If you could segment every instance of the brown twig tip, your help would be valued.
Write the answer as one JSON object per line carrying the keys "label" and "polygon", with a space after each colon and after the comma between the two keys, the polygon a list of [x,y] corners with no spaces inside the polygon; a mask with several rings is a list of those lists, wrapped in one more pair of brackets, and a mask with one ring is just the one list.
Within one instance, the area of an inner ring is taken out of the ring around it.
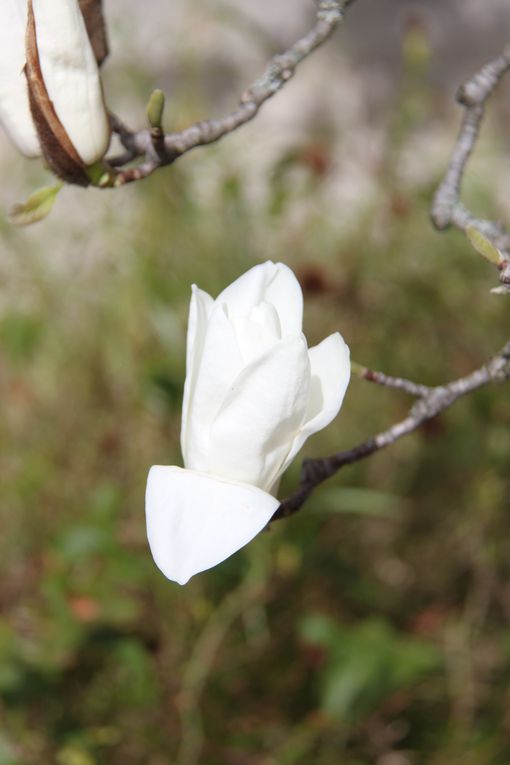
{"label": "brown twig tip", "polygon": [[504,285],[510,286],[510,260],[505,260],[499,264],[498,268],[500,272],[500,282]]}
{"label": "brown twig tip", "polygon": [[379,371],[376,371],[353,363],[353,372],[361,379],[386,387],[402,390],[413,396],[418,397],[424,396],[431,390],[428,386],[414,382],[405,378],[391,376]]}

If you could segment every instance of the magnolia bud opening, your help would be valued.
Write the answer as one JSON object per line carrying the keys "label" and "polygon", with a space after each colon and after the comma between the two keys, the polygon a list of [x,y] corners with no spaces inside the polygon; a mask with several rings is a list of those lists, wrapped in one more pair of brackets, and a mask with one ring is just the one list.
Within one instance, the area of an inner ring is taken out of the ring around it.
{"label": "magnolia bud opening", "polygon": [[95,56],[88,35],[86,25],[77,0],[28,0],[28,12],[26,36],[26,74],[31,112],[44,156],[53,171],[66,182],[86,186],[91,182],[86,169],[104,156],[110,140],[110,125],[104,102],[101,80]]}

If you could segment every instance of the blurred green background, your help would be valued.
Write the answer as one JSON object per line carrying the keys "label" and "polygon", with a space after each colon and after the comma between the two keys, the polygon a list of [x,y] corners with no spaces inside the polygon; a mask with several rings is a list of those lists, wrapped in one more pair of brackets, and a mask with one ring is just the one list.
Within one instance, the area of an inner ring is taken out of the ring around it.
{"label": "blurred green background", "polygon": [[[400,24],[399,70],[390,76],[385,105],[369,100],[373,83],[343,46],[349,30],[317,56],[253,124],[215,147],[199,150],[140,184],[113,192],[64,190],[49,220],[26,230],[15,229],[0,217],[0,494],[0,765],[295,765],[504,765],[510,761],[510,554],[510,400],[506,386],[483,389],[392,448],[342,472],[316,492],[297,516],[273,525],[242,552],[181,588],[165,580],[152,563],[144,529],[144,487],[150,465],[180,463],[179,436],[187,311],[192,281],[214,295],[253,264],[269,259],[286,262],[296,271],[305,292],[305,329],[311,345],[340,328],[357,362],[432,385],[469,373],[508,338],[508,300],[489,295],[495,275],[457,232],[435,233],[428,220],[431,197],[446,163],[460,118],[450,92],[429,76],[435,53],[426,26]],[[253,19],[190,2],[188,39],[165,26],[163,39],[143,61],[129,55],[134,20],[113,9],[112,56],[104,74],[111,108],[140,125],[149,89],[163,85],[169,92],[168,128],[225,111],[263,64],[270,41]],[[336,423],[305,445],[305,455],[326,455],[351,446],[406,414],[408,397],[354,379]],[[493,104],[467,180],[466,199],[479,213],[495,217],[508,213],[508,107],[503,99]],[[1,144],[2,209],[48,180],[43,171]],[[297,486],[300,458],[283,479],[281,497]],[[323,80],[337,66],[331,92]],[[214,56],[225,45],[225,61]],[[472,70],[481,63],[473,50]]]}

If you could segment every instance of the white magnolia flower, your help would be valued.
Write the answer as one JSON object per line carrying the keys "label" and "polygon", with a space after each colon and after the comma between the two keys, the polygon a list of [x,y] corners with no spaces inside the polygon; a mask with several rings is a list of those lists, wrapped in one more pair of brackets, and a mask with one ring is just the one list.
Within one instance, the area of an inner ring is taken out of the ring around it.
{"label": "white magnolia flower", "polygon": [[275,497],[279,479],[308,437],[328,425],[340,409],[350,376],[349,349],[338,332],[309,350],[302,329],[303,298],[299,283],[291,270],[283,264],[268,262],[250,269],[214,299],[193,285],[187,340],[187,373],[184,391],[181,443],[185,467],[153,466],[149,473],[146,501],[148,539],[155,562],[168,578],[183,584],[193,575],[217,564],[241,548],[265,527],[280,504]]}
{"label": "white magnolia flower", "polygon": [[0,119],[11,138],[22,153],[29,157],[36,157],[42,153],[30,110],[27,83],[24,71],[26,58],[25,49],[25,36],[27,17],[27,0],[1,0],[0,5]]}
{"label": "white magnolia flower", "polygon": [[110,126],[97,62],[78,0],[0,0],[0,116],[9,133],[22,152],[29,156],[42,154],[55,173],[68,182],[89,185],[88,169],[104,156],[110,141]]}

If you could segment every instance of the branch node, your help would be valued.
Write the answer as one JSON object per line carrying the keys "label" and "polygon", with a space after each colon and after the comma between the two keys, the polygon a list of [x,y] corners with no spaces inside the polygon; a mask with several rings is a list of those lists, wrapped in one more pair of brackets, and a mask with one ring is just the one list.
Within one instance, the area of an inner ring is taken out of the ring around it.
{"label": "branch node", "polygon": [[[302,464],[300,484],[296,490],[282,502],[272,520],[276,520],[287,517],[299,510],[315,488],[343,468],[364,459],[394,443],[404,436],[416,430],[425,422],[435,417],[448,408],[460,398],[488,384],[510,380],[510,340],[490,361],[466,376],[444,385],[439,385],[434,387],[416,386],[421,389],[421,396],[413,405],[405,418],[372,437],[352,448],[321,459],[305,459]],[[399,380],[399,378],[390,378],[381,373],[374,373],[388,380]],[[408,386],[409,381],[402,381]]]}
{"label": "branch node", "polygon": [[[179,132],[160,134],[149,131],[131,131],[112,114],[111,118],[112,128],[118,135],[125,149],[123,154],[110,160],[114,167],[121,167],[139,157],[145,157],[138,171],[131,168],[120,170],[119,185],[143,179],[159,168],[168,165],[192,149],[215,142],[252,120],[257,114],[262,104],[276,94],[293,76],[298,65],[329,39],[339,22],[343,20],[344,10],[356,0],[318,0],[315,23],[311,30],[300,38],[283,53],[276,56],[270,61],[261,77],[242,93],[239,108],[223,118],[198,122]],[[164,100],[162,92],[157,91],[151,105],[151,114],[149,120],[151,127],[160,127]]]}
{"label": "branch node", "polygon": [[500,270],[500,275],[499,279],[502,284],[510,286],[510,260],[505,260],[500,263],[498,267]]}
{"label": "branch node", "polygon": [[485,65],[469,80],[460,87],[457,93],[457,101],[465,107],[465,114],[445,175],[438,187],[431,208],[431,220],[436,229],[442,231],[453,225],[465,233],[470,229],[475,229],[480,233],[500,252],[506,263],[502,269],[498,261],[491,261],[499,270],[499,282],[505,286],[509,284],[510,272],[510,239],[501,224],[477,218],[463,206],[460,200],[462,182],[467,164],[479,138],[486,104],[498,84],[510,69],[510,45],[506,45],[504,52]]}

